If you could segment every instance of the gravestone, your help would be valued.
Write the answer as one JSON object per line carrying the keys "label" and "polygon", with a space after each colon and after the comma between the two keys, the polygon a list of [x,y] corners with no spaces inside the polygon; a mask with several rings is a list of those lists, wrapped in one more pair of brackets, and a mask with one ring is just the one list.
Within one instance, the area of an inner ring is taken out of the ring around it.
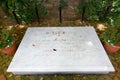
{"label": "gravestone", "polygon": [[78,74],[82,73],[89,74],[106,74],[110,72],[114,72],[114,69],[102,45],[93,27],[31,27],[33,28],[28,28],[19,46],[17,51],[12,60],[7,70],[7,72],[11,72],[15,74],[60,74],[58,73],[67,74]]}

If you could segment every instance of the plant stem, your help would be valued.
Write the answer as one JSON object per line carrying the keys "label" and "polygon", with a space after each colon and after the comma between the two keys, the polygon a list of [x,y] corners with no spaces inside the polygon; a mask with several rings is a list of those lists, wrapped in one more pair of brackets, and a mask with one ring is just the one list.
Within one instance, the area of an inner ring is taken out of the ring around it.
{"label": "plant stem", "polygon": [[81,20],[83,23],[85,14],[86,8],[86,6],[83,6],[82,16]]}
{"label": "plant stem", "polygon": [[59,22],[62,23],[62,10],[60,6],[59,7]]}
{"label": "plant stem", "polygon": [[6,0],[5,5],[6,3],[6,11],[8,15],[9,13],[8,10],[9,12],[8,8],[9,10],[8,4],[8,0]]}
{"label": "plant stem", "polygon": [[103,18],[107,18],[106,17],[109,12],[111,5],[108,5],[105,10],[105,14],[104,12]]}
{"label": "plant stem", "polygon": [[85,2],[86,1],[82,0],[83,7],[82,8],[82,15],[81,20],[83,23],[85,14],[86,10],[86,7]]}
{"label": "plant stem", "polygon": [[35,5],[35,10],[37,17],[38,22],[40,25],[40,19],[38,11],[37,5]]}
{"label": "plant stem", "polygon": [[12,11],[12,12],[17,23],[20,24],[20,23],[15,12],[16,11]]}

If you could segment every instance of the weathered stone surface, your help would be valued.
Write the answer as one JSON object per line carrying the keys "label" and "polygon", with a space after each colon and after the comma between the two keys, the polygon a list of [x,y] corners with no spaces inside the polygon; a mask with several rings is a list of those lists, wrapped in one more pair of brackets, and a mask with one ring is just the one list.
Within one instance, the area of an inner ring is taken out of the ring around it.
{"label": "weathered stone surface", "polygon": [[114,70],[114,69],[106,54],[106,53],[98,38],[96,33],[93,27],[50,27],[41,27],[39,28],[36,27],[32,28],[28,28],[28,29],[17,51],[7,71],[9,72],[13,72],[15,74],[45,74],[64,73],[70,73],[68,74],[77,73],[88,73],[86,74],[93,73],[102,73],[104,74],[115,71]]}

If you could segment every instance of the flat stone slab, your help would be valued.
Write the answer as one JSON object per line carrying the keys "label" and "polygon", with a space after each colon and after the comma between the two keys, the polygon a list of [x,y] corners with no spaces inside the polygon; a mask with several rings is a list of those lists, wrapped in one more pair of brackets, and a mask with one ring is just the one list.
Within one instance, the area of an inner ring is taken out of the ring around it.
{"label": "flat stone slab", "polygon": [[77,74],[81,73],[92,74],[106,74],[110,72],[114,72],[114,69],[103,47],[93,27],[31,27],[33,28],[28,28],[23,39],[16,52],[16,53],[7,70],[7,72],[11,72],[15,74],[57,74],[61,73],[66,74]]}

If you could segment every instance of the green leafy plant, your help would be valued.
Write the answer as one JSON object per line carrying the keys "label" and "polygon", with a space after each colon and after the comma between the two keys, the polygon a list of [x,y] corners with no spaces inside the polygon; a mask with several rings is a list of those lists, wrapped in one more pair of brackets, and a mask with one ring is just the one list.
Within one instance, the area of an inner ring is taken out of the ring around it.
{"label": "green leafy plant", "polygon": [[[41,3],[49,1],[47,0],[3,0],[2,2],[2,6],[3,8],[11,17],[16,19],[18,21],[16,22],[23,23],[28,23],[32,21],[37,17],[35,9],[36,6],[38,9],[38,11],[40,15],[46,15],[47,14],[47,10],[43,4]],[[12,13],[12,17],[11,15]]]}
{"label": "green leafy plant", "polygon": [[68,6],[67,3],[67,1],[65,0],[59,0],[59,8],[60,6],[62,10],[63,9]]}
{"label": "green leafy plant", "polygon": [[105,22],[113,26],[117,26],[118,22],[118,18],[120,21],[120,0],[112,0],[111,7],[110,11],[105,20]]}
{"label": "green leafy plant", "polygon": [[13,38],[8,31],[9,30],[3,29],[1,29],[0,32],[0,48],[3,48],[11,46],[13,42]]}
{"label": "green leafy plant", "polygon": [[103,40],[108,42],[109,44],[114,45],[119,45],[120,47],[120,25],[112,27],[108,27],[105,31],[103,35]]}
{"label": "green leafy plant", "polygon": [[0,20],[0,48],[5,48],[11,46],[15,40],[13,39],[14,37],[14,35],[13,35],[15,32],[16,31],[11,29],[10,31],[7,27],[7,24]]}
{"label": "green leafy plant", "polygon": [[89,20],[93,20],[91,21],[97,20],[97,21],[101,19],[102,18],[101,13],[103,16],[103,11],[102,11],[105,6],[106,2],[105,2],[101,0],[97,1],[99,0],[83,0],[82,2],[81,0],[76,8],[76,12],[79,13],[81,13],[82,15],[83,9],[84,7],[86,9],[85,14],[86,19]]}
{"label": "green leafy plant", "polygon": [[62,8],[63,10],[66,6],[67,8],[67,1],[65,0],[59,0],[59,6],[58,4],[59,10],[59,20],[61,24],[62,22]]}
{"label": "green leafy plant", "polygon": [[77,6],[75,10],[76,10],[77,13],[82,13],[83,12],[83,8],[85,5],[86,9],[85,15],[86,19],[90,21],[90,20],[95,21],[101,21],[113,26],[117,25],[115,24],[116,22],[116,20],[119,16],[120,18],[120,13],[119,15],[120,11],[120,0],[84,0],[84,2],[80,2]]}

